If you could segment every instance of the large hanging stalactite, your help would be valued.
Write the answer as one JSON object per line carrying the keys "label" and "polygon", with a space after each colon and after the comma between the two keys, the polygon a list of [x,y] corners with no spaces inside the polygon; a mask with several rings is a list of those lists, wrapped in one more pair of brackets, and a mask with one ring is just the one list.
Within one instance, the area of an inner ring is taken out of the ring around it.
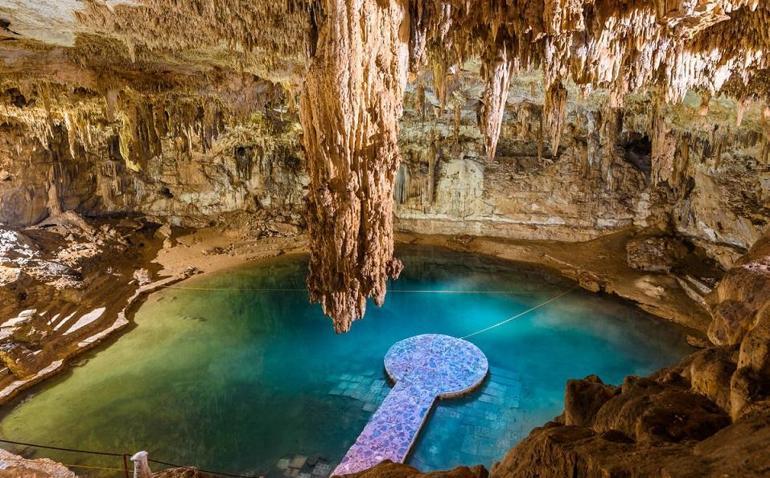
{"label": "large hanging stalactite", "polygon": [[363,316],[367,298],[372,297],[379,306],[385,299],[387,279],[398,276],[403,265],[393,256],[393,188],[400,158],[397,144],[398,127],[408,69],[410,24],[406,6],[400,1],[383,2],[376,0],[325,0],[322,5],[326,18],[319,27],[317,44],[306,75],[300,103],[300,117],[304,133],[303,139],[311,183],[308,198],[308,220],[311,254],[308,284],[311,300],[321,303],[324,312],[333,319],[336,332],[348,331],[353,321]]}
{"label": "large hanging stalactite", "polygon": [[507,101],[513,67],[513,60],[510,56],[507,47],[504,45],[497,49],[497,53],[493,59],[487,61],[482,72],[485,82],[485,88],[481,102],[480,129],[484,137],[487,157],[490,161],[494,159],[502,125],[506,101]]}
{"label": "large hanging stalactite", "polygon": [[545,125],[551,140],[550,142],[551,152],[553,156],[557,155],[562,133],[566,111],[567,95],[567,91],[559,80],[547,88],[545,94],[544,109]]}

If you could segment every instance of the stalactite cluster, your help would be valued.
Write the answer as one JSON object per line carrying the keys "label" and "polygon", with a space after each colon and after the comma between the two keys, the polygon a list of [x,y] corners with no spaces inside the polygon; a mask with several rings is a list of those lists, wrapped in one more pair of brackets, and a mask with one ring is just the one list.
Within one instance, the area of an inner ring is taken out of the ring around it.
{"label": "stalactite cluster", "polygon": [[[398,161],[395,133],[407,63],[413,72],[429,59],[440,115],[447,103],[447,73],[470,58],[481,58],[484,88],[479,119],[489,161],[494,159],[512,75],[519,70],[541,67],[545,78],[544,133],[549,138],[552,155],[558,152],[568,97],[564,82],[573,81],[585,94],[598,87],[609,89],[608,119],[630,91],[656,87],[666,101],[680,101],[691,88],[715,94],[736,77],[745,85],[770,65],[764,52],[770,44],[770,7],[755,0],[642,1],[586,0],[521,0],[470,2],[463,0],[412,0],[408,3],[349,0],[323,2],[326,17],[304,86],[302,120],[313,187],[309,200],[313,253],[309,282],[312,298],[321,302],[339,330],[347,330],[351,322],[363,314],[366,297],[373,296],[378,304],[384,299],[385,280],[399,270],[392,258],[391,216],[393,180]],[[383,33],[368,34],[372,25],[379,25]],[[392,107],[382,109],[383,100]]]}
{"label": "stalactite cluster", "polygon": [[562,82],[571,80],[587,93],[596,88],[608,88],[613,106],[621,106],[625,94],[644,88],[659,87],[667,101],[679,102],[690,89],[698,89],[715,93],[721,91],[732,78],[743,84],[736,89],[756,94],[748,85],[757,74],[764,76],[769,65],[765,52],[770,44],[767,26],[770,21],[770,6],[757,0],[640,1],[588,0],[526,0],[469,2],[457,0],[414,0],[413,12],[420,12],[413,36],[413,61],[419,61],[418,53],[425,52],[423,57],[440,56],[444,69],[477,56],[483,61],[482,73],[486,86],[482,104],[481,129],[485,136],[489,155],[493,156],[499,130],[499,111],[507,95],[507,89],[502,87],[510,70],[543,68],[548,96],[546,116],[552,145],[558,145],[565,98]]}
{"label": "stalactite cluster", "polygon": [[[452,91],[457,72],[469,63],[479,64],[484,87],[477,116],[489,161],[495,158],[510,82],[521,72],[541,69],[545,96],[540,135],[547,145],[538,145],[540,157],[558,153],[570,91],[587,95],[597,89],[607,95],[606,113],[596,119],[600,128],[616,128],[616,113],[629,93],[648,90],[663,102],[678,102],[691,90],[714,96],[724,92],[748,102],[769,99],[770,3],[756,0],[279,0],[140,0],[118,5],[95,1],[85,2],[77,14],[76,41],[69,56],[80,65],[97,64],[117,77],[127,61],[134,65],[165,65],[154,73],[216,75],[216,69],[238,70],[285,85],[287,90],[302,91],[301,117],[312,189],[309,198],[314,245],[309,282],[313,298],[320,301],[341,331],[363,313],[366,296],[381,302],[387,278],[399,270],[392,258],[391,191],[399,157],[395,138],[406,76],[430,69],[430,78],[438,103],[435,114],[455,114],[455,141],[459,140],[462,116]],[[129,110],[121,134],[125,145],[135,144],[143,133],[132,124],[146,124],[151,112]],[[430,108],[423,90],[421,112]],[[77,126],[82,120],[73,116],[66,121]],[[215,119],[204,117],[200,123],[215,124]],[[26,60],[1,66],[12,69]],[[18,41],[19,35],[0,33]],[[614,162],[612,154],[600,160]]]}
{"label": "stalactite cluster", "polygon": [[409,18],[405,4],[395,1],[382,3],[376,0],[327,0],[323,5],[328,20],[320,27],[315,53],[306,75],[300,102],[300,114],[311,182],[308,197],[308,224],[311,246],[310,272],[307,282],[312,300],[320,302],[325,313],[334,319],[335,331],[347,331],[353,321],[364,316],[367,298],[372,297],[379,306],[385,299],[387,278],[398,276],[403,265],[393,257],[393,201],[394,185],[399,162],[398,131],[408,67]]}

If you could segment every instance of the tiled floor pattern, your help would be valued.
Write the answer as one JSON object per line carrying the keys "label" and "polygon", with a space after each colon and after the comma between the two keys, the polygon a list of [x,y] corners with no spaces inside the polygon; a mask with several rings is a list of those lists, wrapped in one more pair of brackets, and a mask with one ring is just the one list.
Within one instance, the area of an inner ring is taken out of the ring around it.
{"label": "tiled floor pattern", "polygon": [[284,473],[282,474],[289,478],[328,478],[332,470],[332,465],[325,459],[321,457],[315,456],[310,457],[302,455],[294,455],[294,456],[281,459],[277,464],[277,468]]}
{"label": "tiled floor pattern", "polygon": [[369,421],[353,445],[335,469],[332,475],[344,475],[365,470],[387,459],[394,462],[404,462],[407,457],[435,402],[440,398],[455,398],[471,392],[482,384],[488,372],[488,362],[482,351],[471,343],[461,339],[439,334],[424,334],[405,339],[393,345],[385,356],[385,368],[395,385]]}
{"label": "tiled floor pattern", "polygon": [[[491,367],[489,379],[469,399],[456,403],[452,401],[439,402],[431,418],[431,422],[454,421],[459,422],[457,429],[452,432],[463,436],[461,447],[444,446],[440,443],[419,443],[420,457],[409,458],[408,463],[422,470],[431,469],[431,458],[440,456],[441,460],[459,464],[474,464],[479,462],[481,457],[486,458],[486,464],[491,464],[500,459],[509,448],[529,432],[522,427],[522,412],[518,406],[524,396],[519,376],[508,370]],[[349,373],[329,377],[328,396],[351,398],[350,406],[359,406],[366,413],[374,413],[391,390],[383,370],[373,370],[357,374]],[[328,478],[334,466],[328,462],[334,458],[299,455],[282,458],[277,464],[278,472],[286,478]]]}
{"label": "tiled floor pattern", "polygon": [[442,437],[446,437],[447,443],[435,440],[436,434],[431,435],[431,442],[418,441],[419,452],[409,459],[408,463],[422,470],[436,469],[435,463],[470,464],[484,464],[488,466],[501,459],[506,451],[529,432],[529,428],[525,429],[525,412],[519,408],[526,392],[522,388],[520,378],[512,372],[491,367],[489,379],[479,391],[467,399],[462,400],[458,403],[450,401],[440,402],[431,419],[432,426],[440,427]]}

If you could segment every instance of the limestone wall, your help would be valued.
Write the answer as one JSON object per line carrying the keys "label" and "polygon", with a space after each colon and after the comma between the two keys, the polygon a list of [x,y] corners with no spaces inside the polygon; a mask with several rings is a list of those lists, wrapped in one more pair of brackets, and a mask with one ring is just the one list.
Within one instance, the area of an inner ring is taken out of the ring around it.
{"label": "limestone wall", "polygon": [[[425,233],[484,235],[520,239],[586,240],[629,226],[655,226],[685,235],[727,267],[760,237],[770,216],[770,170],[767,125],[759,103],[744,108],[741,126],[736,126],[737,102],[714,97],[704,113],[700,97],[690,93],[682,105],[658,107],[648,95],[631,96],[623,109],[610,109],[602,92],[569,103],[559,149],[555,155],[543,130],[543,92],[536,74],[513,79],[495,159],[487,159],[478,119],[482,89],[471,64],[456,72],[446,85],[448,98],[444,112],[431,87],[430,72],[422,73],[408,85],[399,141],[403,160],[395,184],[397,229]],[[239,210],[303,227],[304,200],[308,185],[293,92],[250,76],[223,78],[218,89],[175,88],[159,94],[129,85],[102,93],[88,87],[4,83],[0,118],[0,222],[13,226],[33,224],[58,211],[73,209],[85,215],[132,213],[183,226],[201,226],[222,220],[222,214]]]}

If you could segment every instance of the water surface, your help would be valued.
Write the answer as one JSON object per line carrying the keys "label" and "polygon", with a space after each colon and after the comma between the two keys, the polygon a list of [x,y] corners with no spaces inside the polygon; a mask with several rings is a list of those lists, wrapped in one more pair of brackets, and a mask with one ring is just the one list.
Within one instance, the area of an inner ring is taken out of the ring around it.
{"label": "water surface", "polygon": [[[291,255],[217,274],[199,277],[151,296],[134,317],[137,326],[110,346],[84,360],[72,372],[44,384],[5,414],[0,423],[0,436],[7,439],[85,449],[134,452],[145,449],[156,459],[234,473],[318,478],[341,458],[389,389],[383,370],[383,356],[393,343],[416,334],[433,333],[464,336],[505,320],[570,289],[572,284],[546,271],[482,257],[425,248],[406,248],[399,252],[406,265],[402,278],[393,284],[382,309],[370,305],[365,319],[355,323],[350,333],[337,336],[317,305],[308,304],[304,284],[306,258]],[[506,324],[469,338],[487,354],[491,376],[478,392],[461,400],[441,402],[423,432],[411,457],[411,463],[423,469],[440,469],[462,464],[491,464],[531,430],[562,412],[565,380],[597,374],[608,383],[619,383],[626,374],[645,374],[675,362],[688,351],[682,331],[616,299],[574,290],[563,297]],[[25,448],[24,454],[51,457],[69,464],[118,468],[120,460]],[[99,475],[96,470],[81,468],[77,473]],[[117,471],[102,470],[103,476],[121,476]]]}

